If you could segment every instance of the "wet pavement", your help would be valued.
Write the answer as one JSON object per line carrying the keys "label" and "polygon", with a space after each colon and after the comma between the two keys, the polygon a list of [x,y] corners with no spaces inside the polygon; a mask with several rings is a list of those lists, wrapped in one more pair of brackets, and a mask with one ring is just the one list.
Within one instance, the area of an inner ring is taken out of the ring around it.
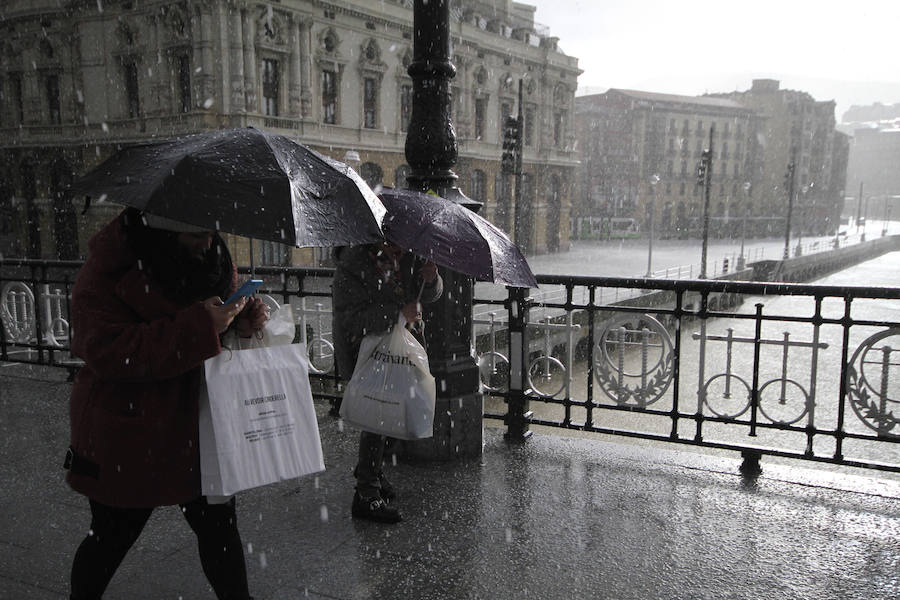
{"label": "wet pavement", "polygon": [[[883,599],[900,597],[900,484],[864,470],[820,471],[806,464],[767,464],[755,484],[738,475],[739,456],[714,456],[628,443],[625,439],[564,437],[539,431],[524,445],[507,445],[499,429],[488,427],[481,459],[446,463],[388,465],[388,474],[399,490],[404,523],[390,526],[352,520],[349,515],[357,435],[344,428],[320,405],[318,411],[327,470],[319,475],[244,492],[237,498],[240,526],[246,549],[251,589],[257,599],[572,599]],[[68,438],[66,371],[3,363],[0,367],[0,480],[4,508],[0,513],[0,599],[66,599],[71,556],[88,528],[87,501],[64,485],[61,463]],[[114,578],[105,599],[192,599],[214,598],[202,574],[192,534],[176,508],[159,508]]]}

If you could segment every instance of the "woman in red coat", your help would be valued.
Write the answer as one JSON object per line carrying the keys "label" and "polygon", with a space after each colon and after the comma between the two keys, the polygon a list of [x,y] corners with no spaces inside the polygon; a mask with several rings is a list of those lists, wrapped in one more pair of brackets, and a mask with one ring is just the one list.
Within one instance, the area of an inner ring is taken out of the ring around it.
{"label": "woman in red coat", "polygon": [[265,305],[258,300],[223,305],[222,300],[236,288],[236,272],[225,244],[217,234],[127,209],[90,240],[90,255],[75,280],[72,303],[73,352],[85,361],[73,387],[70,406],[71,446],[67,457],[68,485],[89,498],[92,516],[90,532],[78,548],[72,566],[72,598],[76,600],[100,598],[124,556],[136,540],[154,507],[178,504],[198,539],[202,566],[218,598],[249,599],[242,544],[236,525],[234,498],[223,504],[209,504],[201,494],[199,461],[198,404],[203,362],[221,351],[219,335],[234,324],[244,336],[265,325]]}

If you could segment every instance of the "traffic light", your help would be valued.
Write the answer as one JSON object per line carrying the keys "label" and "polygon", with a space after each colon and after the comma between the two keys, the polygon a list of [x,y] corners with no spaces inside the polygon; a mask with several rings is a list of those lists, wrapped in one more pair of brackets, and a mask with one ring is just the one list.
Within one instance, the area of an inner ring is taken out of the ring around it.
{"label": "traffic light", "polygon": [[516,160],[518,151],[519,123],[517,117],[507,116],[504,125],[502,144],[502,149],[501,168],[504,173],[514,173],[516,168]]}
{"label": "traffic light", "polygon": [[697,170],[697,183],[702,186],[706,184],[707,177],[711,155],[710,150],[707,149],[702,151],[700,161]]}
{"label": "traffic light", "polygon": [[792,186],[793,179],[795,166],[792,160],[788,165],[784,177],[784,186],[786,190],[790,190]]}

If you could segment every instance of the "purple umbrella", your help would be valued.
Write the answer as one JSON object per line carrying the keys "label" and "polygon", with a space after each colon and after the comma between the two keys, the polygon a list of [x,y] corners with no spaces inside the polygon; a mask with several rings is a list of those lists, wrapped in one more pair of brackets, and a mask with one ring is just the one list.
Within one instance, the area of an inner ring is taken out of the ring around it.
{"label": "purple umbrella", "polygon": [[537,282],[523,254],[505,233],[485,219],[461,205],[441,197],[404,189],[382,188],[378,195],[387,210],[382,226],[386,239],[395,244],[437,264],[460,272],[479,280],[519,287],[538,287]]}

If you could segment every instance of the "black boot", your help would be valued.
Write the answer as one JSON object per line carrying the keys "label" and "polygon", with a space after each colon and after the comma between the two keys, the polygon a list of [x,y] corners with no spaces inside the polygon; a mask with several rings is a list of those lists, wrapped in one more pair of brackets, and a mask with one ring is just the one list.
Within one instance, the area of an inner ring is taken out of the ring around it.
{"label": "black boot", "polygon": [[381,498],[390,503],[395,501],[397,497],[396,491],[394,487],[386,477],[383,472],[379,472],[378,476]]}
{"label": "black boot", "polygon": [[395,507],[391,506],[381,497],[363,498],[356,492],[353,499],[351,513],[353,518],[364,519],[384,523],[395,523],[400,522],[402,518],[399,512]]}

